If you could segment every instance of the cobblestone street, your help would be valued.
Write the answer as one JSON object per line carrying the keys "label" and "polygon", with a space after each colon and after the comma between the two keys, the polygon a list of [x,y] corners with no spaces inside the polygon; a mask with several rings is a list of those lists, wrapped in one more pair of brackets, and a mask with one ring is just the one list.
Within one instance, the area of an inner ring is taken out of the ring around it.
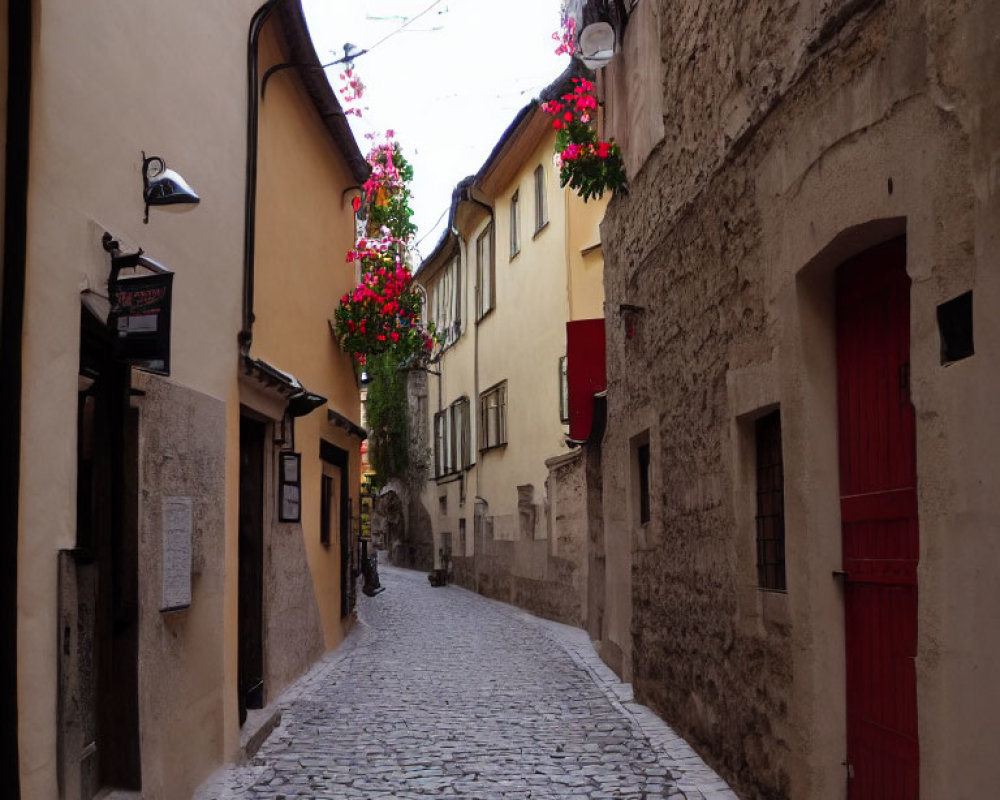
{"label": "cobblestone street", "polygon": [[603,798],[685,798],[689,800],[735,800],[735,796],[671,730],[647,709],[631,702],[631,692],[598,660],[584,631],[545,621],[456,587],[430,588],[424,573],[381,567],[385,592],[374,598],[359,597],[359,624],[341,648],[330,654],[281,698],[282,722],[248,765],[226,771],[200,790],[198,799],[385,798],[460,797],[481,800],[523,800]]}

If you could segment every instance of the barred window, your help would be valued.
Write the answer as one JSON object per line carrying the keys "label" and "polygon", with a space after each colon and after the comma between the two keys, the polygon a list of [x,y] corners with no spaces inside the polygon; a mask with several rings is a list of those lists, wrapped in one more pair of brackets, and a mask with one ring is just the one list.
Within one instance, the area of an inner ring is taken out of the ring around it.
{"label": "barred window", "polygon": [[650,494],[649,481],[650,447],[648,442],[637,447],[639,503],[639,524],[644,524],[650,522]]}
{"label": "barred window", "polygon": [[479,438],[480,450],[486,450],[507,443],[506,418],[506,401],[507,387],[505,381],[480,394],[480,415]]}
{"label": "barred window", "polygon": [[758,585],[764,590],[786,591],[784,510],[783,505],[783,467],[780,416],[780,412],[776,410],[756,420],[755,431],[757,498],[756,530]]}

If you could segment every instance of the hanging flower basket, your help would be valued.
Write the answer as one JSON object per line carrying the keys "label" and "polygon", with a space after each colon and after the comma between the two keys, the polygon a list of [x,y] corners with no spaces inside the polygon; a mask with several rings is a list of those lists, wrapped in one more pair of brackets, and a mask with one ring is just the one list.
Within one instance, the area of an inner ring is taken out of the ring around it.
{"label": "hanging flower basket", "polygon": [[614,192],[626,185],[626,176],[620,148],[613,140],[599,141],[595,126],[597,103],[592,82],[582,78],[573,78],[574,91],[565,95],[560,99],[543,103],[543,110],[553,116],[553,128],[557,131],[554,164],[560,172],[560,186],[570,185],[585,202],[594,197],[600,198],[608,190]]}
{"label": "hanging flower basket", "polygon": [[412,285],[412,274],[399,255],[400,241],[387,236],[377,241],[360,240],[355,249],[348,252],[347,262],[361,262],[362,279],[353,291],[342,296],[334,317],[334,333],[344,351],[351,353],[359,364],[364,364],[367,356],[394,350],[403,359],[430,353],[434,343],[433,331],[424,329],[420,321],[422,298]]}

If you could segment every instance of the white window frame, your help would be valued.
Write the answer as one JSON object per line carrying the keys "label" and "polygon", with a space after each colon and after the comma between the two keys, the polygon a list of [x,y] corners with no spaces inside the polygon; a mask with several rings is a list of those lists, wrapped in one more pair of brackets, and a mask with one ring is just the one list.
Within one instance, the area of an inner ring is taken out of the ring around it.
{"label": "white window frame", "polygon": [[519,253],[521,248],[520,233],[520,225],[519,190],[516,190],[511,197],[510,206],[510,253],[509,257],[512,261]]}
{"label": "white window frame", "polygon": [[491,222],[479,236],[476,241],[477,287],[477,322],[495,308],[495,269],[493,233],[493,226]]}
{"label": "white window frame", "polygon": [[548,223],[546,182],[544,166],[540,164],[534,171],[535,215],[535,234],[539,233]]}
{"label": "white window frame", "polygon": [[443,346],[448,347],[460,338],[462,330],[461,260],[457,255],[442,271],[432,289],[431,314],[436,330],[443,340]]}

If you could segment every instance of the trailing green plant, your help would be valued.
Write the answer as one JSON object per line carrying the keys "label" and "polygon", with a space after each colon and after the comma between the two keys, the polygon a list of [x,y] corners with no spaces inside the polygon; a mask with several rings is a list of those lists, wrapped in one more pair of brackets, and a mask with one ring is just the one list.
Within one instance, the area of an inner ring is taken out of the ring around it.
{"label": "trailing green plant", "polygon": [[408,246],[417,229],[412,220],[409,184],[414,173],[390,130],[383,141],[373,142],[367,157],[371,172],[362,197],[354,200],[354,210],[364,222],[364,234],[347,254],[347,262],[360,264],[360,281],[354,290],[343,295],[334,314],[333,330],[342,348],[353,356],[358,369],[367,373],[367,414],[371,433],[368,449],[376,489],[392,478],[405,478],[409,465],[406,383],[408,367],[426,361],[435,342],[433,327],[421,324],[422,296],[413,285]]}
{"label": "trailing green plant", "polygon": [[369,445],[369,460],[374,473],[372,481],[373,488],[377,491],[391,478],[400,478],[406,475],[409,465],[406,372],[399,369],[399,362],[395,353],[390,351],[375,355],[368,359],[366,368],[369,379],[367,398],[367,415],[370,432]]}
{"label": "trailing green plant", "polygon": [[393,236],[405,242],[416,233],[416,225],[412,223],[413,212],[410,206],[411,194],[409,185],[413,177],[413,167],[404,156],[401,148],[394,138],[394,131],[390,129],[386,133],[384,141],[376,142],[373,134],[366,135],[373,143],[367,159],[373,171],[364,186],[367,211],[365,230],[369,238],[378,238],[384,229],[388,229]]}

